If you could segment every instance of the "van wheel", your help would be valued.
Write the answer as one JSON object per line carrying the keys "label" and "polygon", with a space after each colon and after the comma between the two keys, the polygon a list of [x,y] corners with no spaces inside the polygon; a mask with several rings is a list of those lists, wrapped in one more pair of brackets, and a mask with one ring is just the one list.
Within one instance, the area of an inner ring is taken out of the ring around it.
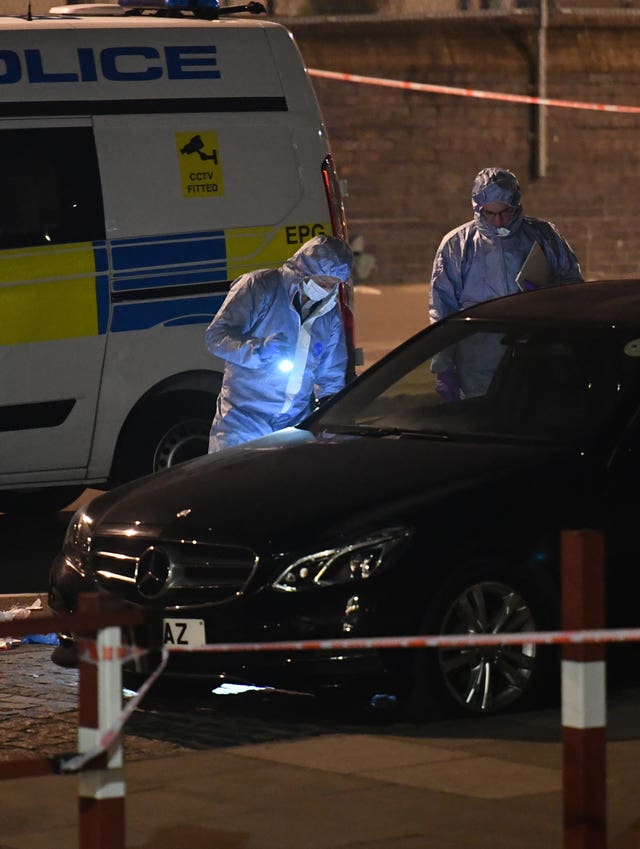
{"label": "van wheel", "polygon": [[153,460],[153,472],[157,471],[197,457],[207,453],[210,433],[211,423],[208,419],[194,418],[187,421],[179,422],[169,427],[159,440],[155,452]]}
{"label": "van wheel", "polygon": [[215,407],[215,398],[204,393],[177,392],[157,397],[140,408],[126,424],[119,441],[110,481],[112,486],[164,469],[203,455],[207,453],[210,429]]}
{"label": "van wheel", "polygon": [[[416,685],[421,691],[429,693],[446,712],[475,716],[494,714],[533,707],[547,700],[557,678],[552,673],[557,664],[558,653],[555,648],[524,641],[518,644],[486,646],[464,646],[423,650],[418,655]],[[544,581],[540,581],[527,570],[495,563],[473,566],[458,573],[438,594],[427,611],[424,623],[425,634],[455,635],[514,634],[548,630],[556,626],[558,601]]]}

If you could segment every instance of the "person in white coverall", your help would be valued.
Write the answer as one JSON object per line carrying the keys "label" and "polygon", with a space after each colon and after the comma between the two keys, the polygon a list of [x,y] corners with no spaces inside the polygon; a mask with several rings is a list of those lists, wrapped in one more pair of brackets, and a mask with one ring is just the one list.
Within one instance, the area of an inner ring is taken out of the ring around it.
{"label": "person in white coverall", "polygon": [[308,241],[279,268],[259,270],[243,275],[234,281],[222,306],[206,331],[205,338],[208,351],[225,361],[224,375],[210,434],[209,453],[237,445],[298,423],[313,410],[314,399],[321,401],[344,388],[347,367],[347,347],[338,296],[339,285],[350,278],[353,259],[351,249],[343,240],[330,236],[317,236]]}
{"label": "person in white coverall", "polygon": [[[577,256],[552,223],[523,214],[520,185],[512,171],[491,166],[480,171],[474,181],[471,195],[473,219],[446,234],[437,250],[433,265],[429,303],[429,316],[431,324],[469,306],[491,299],[521,291],[516,279],[535,241],[544,251],[555,284],[583,281]],[[436,389],[445,400],[452,401],[484,393],[503,350],[489,334],[477,335],[435,358],[431,369],[437,373]]]}

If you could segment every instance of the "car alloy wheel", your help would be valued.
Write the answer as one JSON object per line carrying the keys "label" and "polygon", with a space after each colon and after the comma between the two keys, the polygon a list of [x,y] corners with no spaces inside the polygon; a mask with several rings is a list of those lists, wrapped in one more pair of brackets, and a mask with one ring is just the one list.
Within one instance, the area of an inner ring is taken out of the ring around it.
{"label": "car alloy wheel", "polygon": [[[502,711],[516,704],[523,696],[531,684],[535,668],[537,647],[532,643],[502,646],[476,646],[456,648],[443,648],[438,650],[438,662],[441,676],[449,694],[460,707],[474,713],[490,713]],[[440,629],[441,634],[466,634],[473,635],[527,632],[536,631],[536,625],[533,613],[522,596],[510,586],[499,582],[485,581],[470,585],[460,592],[445,612]]]}

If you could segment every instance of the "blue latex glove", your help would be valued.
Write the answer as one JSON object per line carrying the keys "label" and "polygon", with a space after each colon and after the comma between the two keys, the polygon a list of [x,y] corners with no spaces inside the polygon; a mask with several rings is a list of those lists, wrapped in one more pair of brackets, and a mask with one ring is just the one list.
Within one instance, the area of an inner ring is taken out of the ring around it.
{"label": "blue latex glove", "polygon": [[24,644],[39,644],[52,645],[56,646],[60,644],[60,641],[57,633],[48,633],[46,634],[33,634],[23,637],[21,641]]}
{"label": "blue latex glove", "polygon": [[526,279],[522,279],[519,284],[522,291],[524,292],[537,290],[539,287],[534,283]]}
{"label": "blue latex glove", "polygon": [[456,372],[451,368],[437,374],[435,386],[437,393],[443,398],[445,402],[452,402],[460,400],[460,394],[461,386]]}
{"label": "blue latex glove", "polygon": [[259,354],[262,361],[266,363],[276,359],[281,359],[290,355],[290,349],[285,334],[279,332],[270,335],[264,339],[260,347]]}

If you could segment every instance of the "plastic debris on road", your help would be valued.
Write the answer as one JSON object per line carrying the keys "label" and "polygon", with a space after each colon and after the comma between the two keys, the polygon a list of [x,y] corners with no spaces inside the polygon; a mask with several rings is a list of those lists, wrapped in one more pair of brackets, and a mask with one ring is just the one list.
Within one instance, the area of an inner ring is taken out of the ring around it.
{"label": "plastic debris on road", "polygon": [[[14,648],[22,644],[37,643],[51,645],[59,645],[59,640],[58,635],[54,633],[46,634],[30,634],[21,639],[7,636],[0,637],[0,650],[6,650]],[[43,606],[41,598],[36,598],[30,605],[26,606],[13,605],[9,610],[0,610],[0,622],[6,622],[15,620],[28,618],[33,611],[41,610]]]}

